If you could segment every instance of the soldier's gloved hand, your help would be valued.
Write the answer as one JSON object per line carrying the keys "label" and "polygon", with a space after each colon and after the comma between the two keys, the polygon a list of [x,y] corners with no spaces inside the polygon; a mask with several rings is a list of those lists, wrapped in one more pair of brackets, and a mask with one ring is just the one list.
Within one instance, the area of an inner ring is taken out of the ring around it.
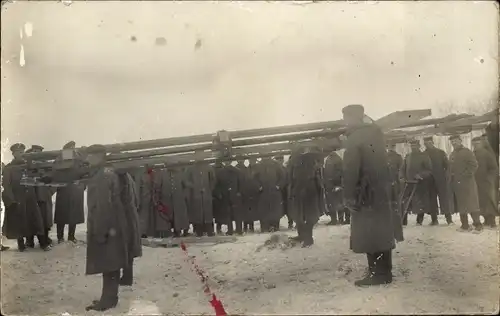
{"label": "soldier's gloved hand", "polygon": [[279,190],[280,190],[280,188],[277,184],[276,186],[276,189]]}
{"label": "soldier's gloved hand", "polygon": [[421,175],[417,174],[416,176],[415,174],[415,179],[418,180],[423,180],[423,177]]}
{"label": "soldier's gloved hand", "polygon": [[263,191],[263,187],[261,187],[263,186],[259,187],[259,191]]}

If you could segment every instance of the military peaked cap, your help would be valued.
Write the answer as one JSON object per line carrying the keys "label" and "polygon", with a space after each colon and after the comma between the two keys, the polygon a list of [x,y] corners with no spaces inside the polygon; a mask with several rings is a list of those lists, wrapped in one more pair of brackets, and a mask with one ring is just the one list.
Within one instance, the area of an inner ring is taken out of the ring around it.
{"label": "military peaked cap", "polygon": [[450,142],[452,140],[458,139],[461,140],[461,136],[458,134],[456,134],[449,137]]}
{"label": "military peaked cap", "polygon": [[347,114],[354,114],[363,115],[364,113],[364,108],[362,105],[358,104],[353,104],[345,106],[342,110],[342,113]]}
{"label": "military peaked cap", "polygon": [[43,149],[45,148],[39,145],[32,145],[31,147],[31,151],[37,151],[35,150],[42,151],[45,150]]}
{"label": "military peaked cap", "polygon": [[71,141],[69,142],[63,146],[63,149],[71,149],[75,147],[76,143],[73,141]]}
{"label": "military peaked cap", "polygon": [[106,153],[106,147],[103,145],[97,144],[95,144],[90,146],[86,149],[87,153],[92,154]]}
{"label": "military peaked cap", "polygon": [[33,148],[31,148],[27,150],[26,149],[25,153],[28,154],[33,152]]}
{"label": "military peaked cap", "polygon": [[24,144],[20,143],[17,143],[13,145],[10,148],[11,152],[18,151],[23,151],[27,148],[26,147]]}

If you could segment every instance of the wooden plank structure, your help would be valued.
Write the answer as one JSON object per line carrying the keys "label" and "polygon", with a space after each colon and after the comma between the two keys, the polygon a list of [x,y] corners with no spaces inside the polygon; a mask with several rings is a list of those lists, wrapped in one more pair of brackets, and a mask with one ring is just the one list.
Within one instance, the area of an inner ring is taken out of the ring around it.
{"label": "wooden plank structure", "polygon": [[[140,167],[156,168],[161,167],[181,167],[196,163],[213,163],[218,160],[228,161],[269,156],[288,155],[294,150],[304,147],[312,148],[325,152],[330,152],[341,148],[342,144],[339,138],[347,129],[342,120],[235,131],[220,131],[214,134],[207,134],[104,145],[108,153],[107,164],[117,169],[128,169]],[[498,109],[479,116],[467,114],[453,114],[442,118],[424,119],[432,114],[430,109],[422,110],[396,111],[374,122],[385,131],[387,140],[395,142],[405,142],[410,138],[428,135],[446,135],[452,133],[466,133],[473,129],[480,129],[493,120],[498,120]],[[52,151],[25,154],[26,165],[20,166],[26,170],[22,183],[26,185],[62,185],[84,177],[87,173],[83,159],[85,155],[85,146],[77,149]],[[372,121],[368,116],[367,121]]]}

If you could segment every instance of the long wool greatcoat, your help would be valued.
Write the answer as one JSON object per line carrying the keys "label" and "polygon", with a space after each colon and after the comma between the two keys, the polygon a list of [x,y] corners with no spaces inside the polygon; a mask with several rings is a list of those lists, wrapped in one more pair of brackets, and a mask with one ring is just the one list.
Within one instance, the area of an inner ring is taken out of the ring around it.
{"label": "long wool greatcoat", "polygon": [[189,202],[188,207],[189,219],[192,224],[208,224],[213,222],[213,209],[212,192],[215,186],[216,179],[215,178],[215,173],[212,167],[207,164],[197,164],[187,169],[186,182],[189,193]]}
{"label": "long wool greatcoat", "polygon": [[295,156],[292,162],[290,180],[291,203],[289,213],[291,217],[298,225],[306,223],[310,224],[314,224],[318,221],[320,214],[320,199],[319,197],[322,192],[322,184],[321,171],[323,159],[322,154],[310,152]]}
{"label": "long wool greatcoat", "polygon": [[269,158],[263,158],[255,167],[255,178],[259,186],[260,190],[258,212],[258,220],[266,222],[279,221],[284,214],[281,201],[282,201],[282,195],[281,190],[284,186],[286,182],[285,175],[282,168],[274,161]]}
{"label": "long wool greatcoat", "polygon": [[343,199],[342,201],[343,194],[341,190],[338,189],[342,187],[343,166],[343,162],[341,157],[336,152],[332,152],[326,159],[324,170],[323,172],[325,193],[327,206],[330,213],[335,213],[341,210],[343,203]]}
{"label": "long wool greatcoat", "polygon": [[[419,151],[413,151],[406,156],[403,162],[402,169],[401,167],[402,178],[408,181],[415,181],[417,174],[424,179],[418,182],[415,193],[411,202],[411,211],[415,214],[431,213],[432,210],[430,206],[429,184],[431,183],[432,171],[432,167],[430,158],[426,153]],[[437,211],[437,209],[433,211]]]}
{"label": "long wool greatcoat", "polygon": [[244,216],[245,212],[243,204],[242,193],[244,189],[243,185],[244,181],[243,173],[232,165],[226,165],[216,169],[216,184],[214,190],[215,204],[214,215],[216,223],[224,224],[228,224],[234,221],[241,222],[245,220]]}
{"label": "long wool greatcoat", "polygon": [[245,187],[246,195],[248,198],[246,206],[249,208],[249,222],[258,221],[259,212],[258,210],[259,204],[260,193],[259,188],[259,184],[255,176],[255,168],[256,164],[252,165],[250,163],[247,169],[247,178],[245,183]]}
{"label": "long wool greatcoat", "polygon": [[137,194],[137,189],[135,181],[129,173],[120,173],[118,175],[121,193],[121,201],[124,208],[125,216],[127,222],[127,226],[125,238],[128,246],[128,260],[142,256],[142,247],[139,223],[138,205]]}
{"label": "long wool greatcoat", "polygon": [[447,156],[445,152],[438,148],[435,147],[431,148],[427,148],[424,152],[430,157],[432,168],[432,177],[429,182],[429,190],[435,193],[431,195],[430,206],[431,210],[430,213],[438,213],[438,208],[437,201],[435,198],[436,192],[439,198],[439,202],[441,213],[446,214],[453,213],[450,207],[450,190],[447,177],[448,171],[448,165],[449,165]]}
{"label": "long wool greatcoat", "polygon": [[69,184],[64,187],[57,188],[54,218],[54,222],[57,224],[65,224],[74,225],[84,223],[85,219],[84,212],[84,198],[85,184]]}
{"label": "long wool greatcoat", "polygon": [[[374,124],[363,124],[351,128],[347,133],[347,139],[344,144],[345,148],[343,163],[344,171],[344,196],[346,203],[355,207],[359,211],[351,213],[351,232],[350,247],[356,253],[370,253],[387,251],[395,247],[395,228],[401,228],[401,223],[394,222],[396,212],[392,211],[389,195],[390,180],[384,136],[380,128]],[[402,239],[402,235],[398,237],[398,240]],[[402,229],[397,231],[402,234]]]}
{"label": "long wool greatcoat", "polygon": [[241,178],[240,187],[242,208],[241,209],[242,217],[244,222],[254,222],[254,217],[251,206],[253,202],[253,198],[258,191],[258,187],[257,189],[253,177],[253,175],[249,167],[248,167],[243,164],[237,164],[234,168],[238,169],[241,174]]}
{"label": "long wool greatcoat", "polygon": [[453,210],[461,214],[465,214],[479,212],[479,204],[477,186],[475,179],[475,174],[478,167],[478,163],[475,156],[472,151],[463,146],[456,149],[451,153],[450,158],[449,177],[450,181],[452,204]]}
{"label": "long wool greatcoat", "polygon": [[171,226],[177,231],[189,229],[189,225],[188,208],[187,210],[189,196],[186,185],[186,176],[183,170],[178,168],[174,169],[169,168],[161,170],[161,179],[160,200],[161,206],[166,207],[166,213],[171,222]]}
{"label": "long wool greatcoat", "polygon": [[397,208],[399,201],[399,196],[401,192],[400,172],[403,164],[403,160],[402,156],[395,151],[389,150],[387,153],[388,158],[389,174],[391,183],[390,198],[393,208]]}
{"label": "long wool greatcoat", "polygon": [[474,150],[475,157],[478,163],[478,168],[475,174],[475,178],[478,190],[478,194],[480,210],[482,215],[493,215],[498,216],[498,192],[496,192],[496,183],[498,183],[498,169],[493,152],[485,148],[478,148]]}
{"label": "long wool greatcoat", "polygon": [[127,230],[131,229],[127,220],[126,212],[122,200],[122,192],[119,177],[112,168],[100,168],[93,176],[88,183],[87,203],[88,207],[87,230],[87,241],[86,274],[89,275],[116,271],[127,266],[131,259],[129,239],[130,234]]}
{"label": "long wool greatcoat", "polygon": [[139,215],[141,234],[150,237],[156,236],[160,233],[170,232],[171,228],[172,214],[168,215],[165,209],[162,208],[160,203],[162,182],[163,174],[162,170],[144,168],[144,171],[140,177],[140,181],[135,181],[140,183],[140,187],[138,187],[139,194]]}
{"label": "long wool greatcoat", "polygon": [[53,206],[52,197],[56,190],[51,187],[46,187],[40,186],[42,187],[35,187],[35,192],[40,210],[43,218],[42,218],[46,229],[50,229],[53,225]]}
{"label": "long wool greatcoat", "polygon": [[24,164],[24,161],[15,159],[7,165],[3,170],[3,176],[2,183],[4,190],[2,193],[2,197],[5,207],[5,214],[3,226],[3,235],[8,239],[16,239],[20,237],[27,237],[35,235],[43,235],[46,227],[44,227],[42,213],[38,205],[36,193],[34,187],[24,186],[20,184],[23,172],[22,168],[18,165]]}

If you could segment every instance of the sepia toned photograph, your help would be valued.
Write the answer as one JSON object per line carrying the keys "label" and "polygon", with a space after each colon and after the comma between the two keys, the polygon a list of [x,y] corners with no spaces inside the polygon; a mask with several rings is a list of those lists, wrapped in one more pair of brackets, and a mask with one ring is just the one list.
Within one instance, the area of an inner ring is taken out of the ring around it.
{"label": "sepia toned photograph", "polygon": [[1,1],[1,206],[0,273],[1,315],[384,315],[497,315],[500,309],[499,180],[499,4],[493,1]]}

